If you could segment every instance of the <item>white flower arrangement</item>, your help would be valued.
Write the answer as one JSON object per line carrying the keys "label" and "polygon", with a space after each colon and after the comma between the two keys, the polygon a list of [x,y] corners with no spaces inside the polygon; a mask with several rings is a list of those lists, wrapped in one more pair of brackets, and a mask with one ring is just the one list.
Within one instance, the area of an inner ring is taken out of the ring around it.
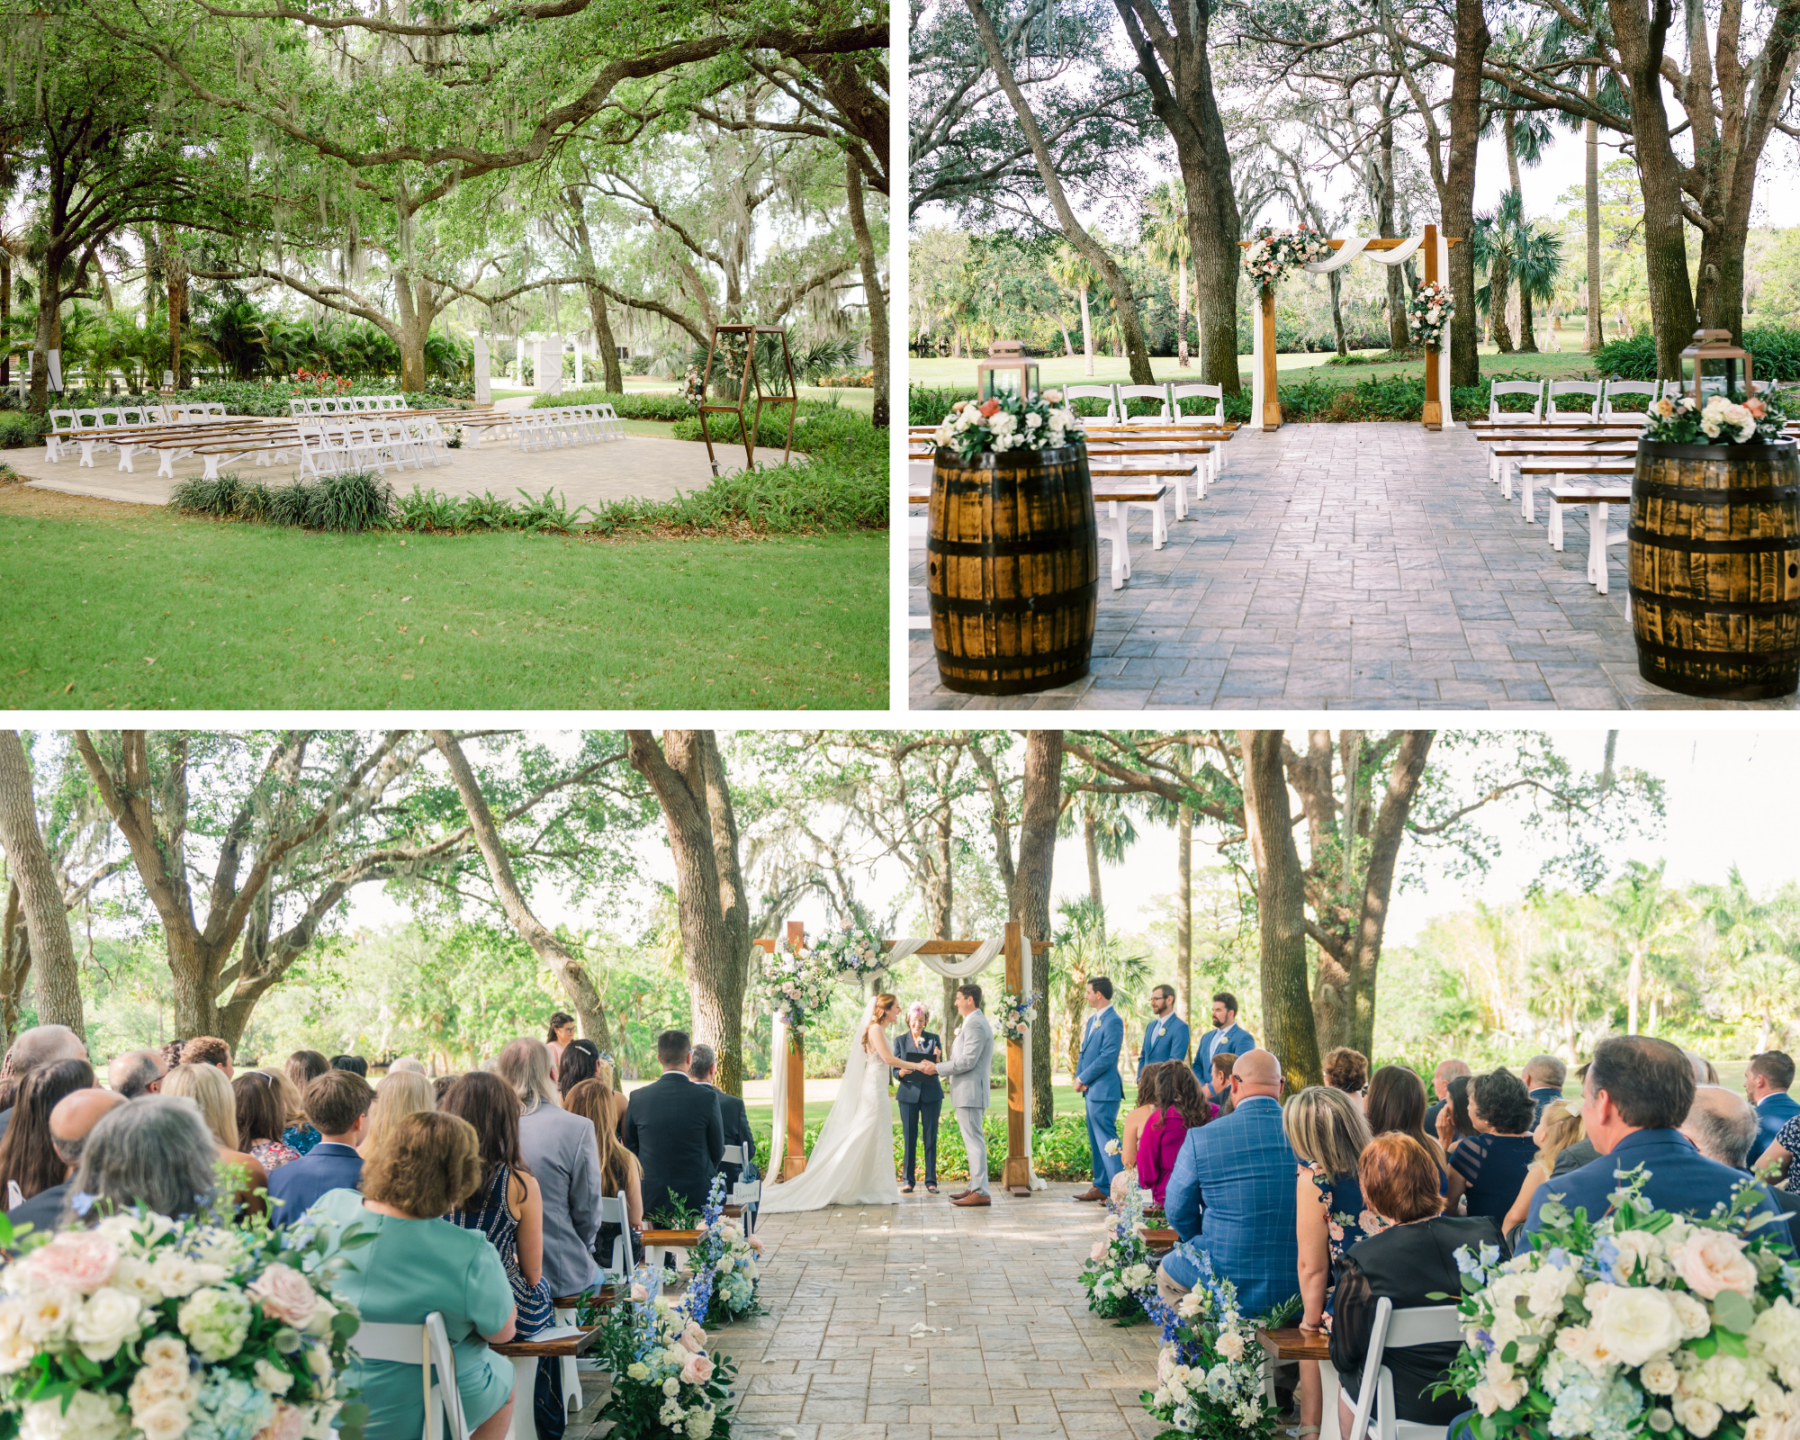
{"label": "white flower arrangement", "polygon": [[1141,1397],[1146,1410],[1169,1427],[1165,1434],[1204,1436],[1212,1440],[1266,1440],[1274,1431],[1278,1413],[1265,1399],[1262,1377],[1263,1353],[1254,1332],[1265,1320],[1280,1324],[1281,1315],[1254,1318],[1241,1315],[1232,1283],[1215,1275],[1206,1252],[1191,1247],[1186,1250],[1199,1272],[1195,1286],[1173,1311],[1156,1296],[1149,1303],[1151,1317],[1162,1324],[1164,1343],[1158,1360],[1158,1386]]}
{"label": "white flower arrangement", "polygon": [[1421,282],[1406,306],[1407,330],[1414,344],[1423,348],[1441,349],[1444,335],[1456,310],[1448,286],[1436,281]]}
{"label": "white flower arrangement", "polygon": [[1135,1184],[1135,1176],[1123,1171],[1113,1182],[1120,1201],[1104,1226],[1101,1239],[1095,1242],[1079,1277],[1088,1294],[1090,1311],[1123,1325],[1135,1322],[1145,1314],[1146,1302],[1155,1296],[1155,1272],[1145,1240],[1144,1208],[1153,1202],[1153,1194]]}
{"label": "white flower arrangement", "polygon": [[595,1348],[616,1377],[600,1417],[613,1423],[609,1434],[619,1440],[644,1440],[671,1435],[697,1440],[727,1435],[734,1402],[730,1386],[736,1370],[730,1357],[709,1351],[708,1337],[685,1301],[677,1306],[661,1295],[662,1274],[645,1269],[639,1272],[628,1292],[599,1314],[601,1336]]}
{"label": "white flower arrangement", "polygon": [[156,1214],[121,1214],[105,1218],[94,1228],[26,1238],[23,1255],[0,1271],[0,1410],[23,1440],[322,1440],[360,1437],[367,1407],[346,1404],[337,1380],[359,1321],[354,1311],[330,1299],[325,1243],[307,1227],[273,1232],[262,1220],[246,1226],[193,1216],[177,1221]]}
{"label": "white flower arrangement", "polygon": [[1286,272],[1329,259],[1333,252],[1328,239],[1304,224],[1295,230],[1277,231],[1268,226],[1260,227],[1243,253],[1241,264],[1244,271],[1264,295],[1272,292]]}
{"label": "white flower arrangement", "polygon": [[1765,396],[1751,395],[1740,400],[1715,393],[1706,398],[1704,405],[1697,406],[1691,395],[1659,399],[1650,404],[1643,438],[1653,443],[1692,444],[1743,444],[1781,440],[1788,417],[1780,404]]}
{"label": "white flower arrangement", "polygon": [[829,954],[812,945],[804,936],[797,945],[784,936],[762,963],[757,979],[758,990],[771,1012],[782,1016],[791,1034],[804,1034],[812,1016],[829,1005],[836,974],[835,963]]}
{"label": "white flower arrangement", "polygon": [[1014,391],[981,402],[958,400],[933,434],[937,447],[953,449],[966,462],[986,452],[999,453],[1017,449],[1053,449],[1086,442],[1075,411],[1063,404],[1061,390],[1048,390],[1024,400]]}
{"label": "white flower arrangement", "polygon": [[1000,1003],[998,1028],[1003,1041],[1023,1043],[1027,1037],[1028,1027],[1036,1022],[1038,997],[1035,991],[1022,995],[1010,989],[1003,989]]}
{"label": "white flower arrangement", "polygon": [[860,979],[880,973],[886,968],[886,956],[880,937],[863,926],[851,925],[829,932],[817,942],[816,951],[834,967],[835,973],[855,975]]}

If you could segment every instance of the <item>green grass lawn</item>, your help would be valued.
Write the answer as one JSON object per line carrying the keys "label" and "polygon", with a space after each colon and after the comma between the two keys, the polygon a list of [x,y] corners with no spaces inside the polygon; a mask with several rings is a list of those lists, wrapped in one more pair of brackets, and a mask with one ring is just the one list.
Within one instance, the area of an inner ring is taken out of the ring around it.
{"label": "green grass lawn", "polygon": [[292,529],[219,522],[10,486],[0,488],[0,566],[16,578],[0,602],[0,701],[10,708],[269,709],[882,708],[887,704],[887,536],[884,532],[759,539],[630,539],[609,542],[513,533],[319,535]]}

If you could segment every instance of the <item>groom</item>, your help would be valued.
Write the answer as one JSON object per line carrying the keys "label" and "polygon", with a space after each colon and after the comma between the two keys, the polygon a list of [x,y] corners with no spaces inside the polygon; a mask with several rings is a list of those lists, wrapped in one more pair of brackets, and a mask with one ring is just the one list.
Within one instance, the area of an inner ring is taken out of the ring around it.
{"label": "groom", "polygon": [[937,1066],[928,1061],[920,1067],[925,1073],[951,1076],[951,1099],[968,1158],[969,1187],[951,1198],[951,1203],[963,1207],[990,1206],[987,1153],[981,1122],[989,1103],[991,1062],[994,1042],[991,1024],[981,1009],[982,993],[978,984],[967,983],[958,987],[954,1004],[963,1019],[947,1060]]}

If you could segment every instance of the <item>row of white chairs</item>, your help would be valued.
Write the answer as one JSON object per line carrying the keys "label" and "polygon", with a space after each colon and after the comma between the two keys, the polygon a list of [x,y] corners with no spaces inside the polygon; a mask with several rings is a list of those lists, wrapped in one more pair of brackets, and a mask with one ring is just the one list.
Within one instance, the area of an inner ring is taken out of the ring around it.
{"label": "row of white chairs", "polygon": [[367,417],[355,419],[303,419],[298,422],[301,474],[324,475],[371,469],[383,474],[388,466],[420,469],[427,462],[435,466],[447,457],[443,429],[434,418],[386,419]]}
{"label": "row of white chairs", "polygon": [[[45,437],[47,459],[53,463],[60,461],[64,444],[82,440],[98,443],[99,448],[110,449],[112,444],[104,438],[107,431],[210,423],[228,419],[223,402],[191,402],[63,409],[51,409],[48,415],[51,427]],[[85,453],[89,464],[93,446],[91,442]]]}
{"label": "row of white chairs", "polygon": [[[1643,422],[1645,410],[1617,409],[1614,400],[1625,395],[1646,397],[1646,405],[1664,397],[1673,399],[1692,391],[1692,382],[1671,379],[1652,381],[1618,380],[1589,381],[1552,379],[1544,381],[1494,381],[1491,386],[1489,419],[1497,421],[1527,419],[1549,423],[1580,423],[1587,421],[1622,423]],[[1530,411],[1502,411],[1499,402],[1501,395],[1522,395],[1530,398]],[[1724,376],[1703,376],[1701,383],[1702,395],[1724,393]],[[1590,401],[1586,408],[1559,408],[1555,402],[1561,396],[1584,396]],[[1780,386],[1758,385],[1759,390],[1779,389]]]}
{"label": "row of white chairs", "polygon": [[599,404],[526,409],[512,416],[511,433],[511,448],[530,451],[583,443],[625,439],[625,432],[612,404]]}
{"label": "row of white chairs", "polygon": [[[1222,385],[1194,382],[1166,382],[1157,384],[1079,384],[1063,386],[1065,403],[1081,398],[1101,399],[1109,406],[1103,419],[1116,424],[1160,424],[1221,425],[1225,423]],[[1156,415],[1131,416],[1126,413],[1128,400],[1142,398],[1158,401],[1161,407]],[[1182,413],[1179,402],[1185,399],[1210,400],[1214,403],[1207,411]]]}
{"label": "row of white chairs", "polygon": [[307,416],[375,413],[401,411],[409,408],[403,395],[368,395],[362,396],[305,397],[289,399],[290,414],[297,417]]}

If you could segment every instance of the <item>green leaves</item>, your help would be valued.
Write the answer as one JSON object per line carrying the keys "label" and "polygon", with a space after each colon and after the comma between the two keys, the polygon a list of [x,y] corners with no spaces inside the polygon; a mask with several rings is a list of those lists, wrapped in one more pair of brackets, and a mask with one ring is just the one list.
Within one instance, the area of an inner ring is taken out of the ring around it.
{"label": "green leaves", "polygon": [[[1748,1335],[1754,1322],[1756,1311],[1750,1299],[1735,1290],[1721,1290],[1712,1303],[1712,1310],[1715,1327],[1736,1336]],[[1734,1354],[1743,1354],[1741,1348],[1730,1351]]]}

